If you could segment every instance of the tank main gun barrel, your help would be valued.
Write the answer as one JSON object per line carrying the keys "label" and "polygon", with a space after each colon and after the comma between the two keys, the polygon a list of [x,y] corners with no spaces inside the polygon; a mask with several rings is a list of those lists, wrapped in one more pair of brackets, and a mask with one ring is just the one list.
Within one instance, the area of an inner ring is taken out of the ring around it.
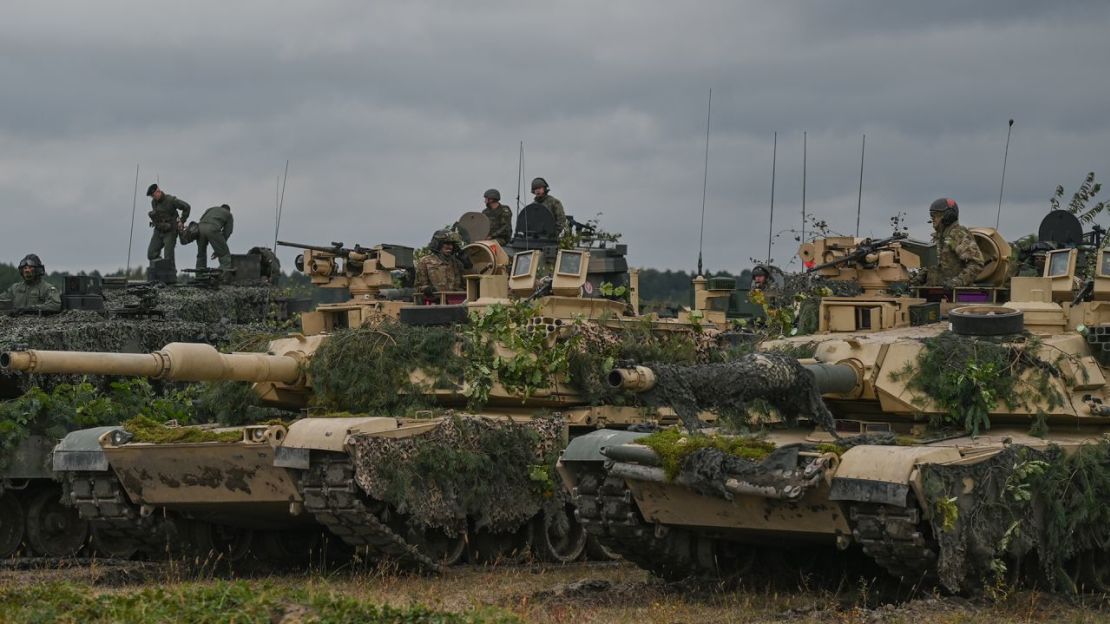
{"label": "tank main gun barrel", "polygon": [[136,354],[35,350],[0,353],[0,370],[50,374],[79,374],[135,376],[174,381],[215,381],[276,382],[292,386],[303,381],[303,359],[299,354],[273,355],[258,353],[221,353],[210,345],[190,343],[171,343],[161,350],[147,354]]}
{"label": "tank main gun barrel", "polygon": [[[822,394],[846,394],[852,392],[860,382],[857,369],[847,364],[809,363],[802,366],[807,370],[814,374],[818,392]],[[643,366],[613,369],[608,376],[608,382],[611,387],[634,392],[647,392],[656,386],[656,375],[651,368]],[[704,370],[704,366],[715,366],[705,365],[697,368]]]}

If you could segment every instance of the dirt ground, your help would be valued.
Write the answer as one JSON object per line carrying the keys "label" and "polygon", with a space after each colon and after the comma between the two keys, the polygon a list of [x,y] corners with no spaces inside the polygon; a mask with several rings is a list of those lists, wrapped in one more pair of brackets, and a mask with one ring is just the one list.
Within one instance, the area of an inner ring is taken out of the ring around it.
{"label": "dirt ground", "polygon": [[[940,624],[954,622],[1110,622],[1110,609],[1104,596],[1064,597],[1028,591],[987,599],[933,595],[898,596],[866,579],[845,580],[834,589],[812,589],[802,583],[794,587],[746,586],[727,588],[706,584],[667,585],[626,563],[551,565],[462,566],[440,577],[415,577],[378,570],[317,572],[306,574],[260,574],[247,578],[197,573],[175,564],[140,562],[18,559],[0,562],[0,593],[19,590],[31,584],[62,583],[93,593],[127,594],[155,584],[168,588],[224,584],[233,579],[243,580],[261,593],[293,590],[338,594],[372,603],[404,607],[420,604],[436,611],[463,613],[491,611],[517,617],[526,622],[587,624],[597,622],[661,623],[696,622],[898,622]],[[301,622],[302,607],[292,604],[278,621]]]}

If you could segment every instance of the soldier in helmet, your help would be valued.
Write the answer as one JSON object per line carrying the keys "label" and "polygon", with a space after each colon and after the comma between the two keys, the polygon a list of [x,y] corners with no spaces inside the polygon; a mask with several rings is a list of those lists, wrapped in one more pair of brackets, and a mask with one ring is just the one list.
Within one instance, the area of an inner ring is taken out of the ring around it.
{"label": "soldier in helmet", "polygon": [[230,250],[227,241],[231,235],[234,227],[234,218],[228,203],[206,209],[198,224],[196,269],[202,270],[207,268],[207,249],[210,244],[213,251],[213,258],[219,259],[219,266],[225,276],[233,270]]}
{"label": "soldier in helmet", "polygon": [[549,186],[544,178],[538,177],[531,182],[531,191],[535,198],[535,203],[540,204],[548,208],[551,212],[554,218],[557,232],[557,237],[561,237],[567,231],[567,220],[562,203],[556,198],[549,194]]}
{"label": "soldier in helmet", "polygon": [[934,231],[934,240],[937,244],[938,260],[937,266],[928,270],[925,283],[930,286],[942,286],[948,288],[972,285],[984,266],[985,260],[972,234],[964,227],[958,223],[959,208],[956,202],[949,198],[939,198],[930,205],[929,211]]}
{"label": "soldier in helmet", "polygon": [[175,269],[175,247],[177,243],[179,231],[183,228],[183,224],[188,218],[191,208],[189,204],[174,196],[164,193],[157,184],[151,184],[147,191],[147,196],[151,198],[152,209],[148,214],[150,218],[150,226],[154,229],[148,248],[148,260],[152,262],[164,256]]}
{"label": "soldier in helmet", "polygon": [[489,238],[503,245],[507,244],[512,235],[512,210],[507,206],[500,203],[501,196],[497,189],[488,189],[484,194],[485,209],[481,213],[487,217],[490,223]]}
{"label": "soldier in helmet", "polygon": [[1,298],[11,302],[11,306],[14,312],[61,312],[61,298],[57,289],[52,285],[44,281],[45,267],[37,255],[28,253],[20,262],[18,268],[23,280],[10,286]]}
{"label": "soldier in helmet", "polygon": [[751,279],[750,290],[763,290],[770,286],[770,272],[767,267],[760,265],[756,265],[751,271]]}
{"label": "soldier in helmet", "polygon": [[449,230],[437,230],[429,244],[430,253],[419,259],[416,268],[415,288],[429,299],[437,293],[464,291],[463,275],[464,267],[463,261],[457,256],[461,248],[458,238]]}

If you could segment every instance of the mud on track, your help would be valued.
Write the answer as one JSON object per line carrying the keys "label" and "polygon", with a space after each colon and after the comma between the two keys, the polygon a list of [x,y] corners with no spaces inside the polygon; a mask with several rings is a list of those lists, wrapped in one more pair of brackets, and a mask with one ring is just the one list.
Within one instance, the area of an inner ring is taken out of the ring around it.
{"label": "mud on track", "polygon": [[1071,622],[1100,622],[1110,620],[1106,597],[1088,596],[1080,600],[1024,590],[995,600],[931,595],[911,595],[865,577],[843,578],[834,583],[811,583],[802,578],[792,584],[756,582],[727,587],[706,583],[665,584],[624,563],[555,565],[460,566],[439,577],[399,575],[388,569],[355,569],[351,567],[297,574],[255,573],[250,576],[222,576],[192,569],[184,564],[106,560],[13,559],[0,562],[0,600],[31,585],[51,584],[77,588],[89,594],[127,595],[158,586],[170,594],[204,588],[220,590],[244,582],[261,597],[289,594],[276,621],[312,621],[312,611],[304,596],[332,595],[402,608],[421,604],[437,611],[466,614],[484,621],[486,616],[547,623],[632,622],[638,624],[661,622],[905,622],[909,623],[1066,621]]}

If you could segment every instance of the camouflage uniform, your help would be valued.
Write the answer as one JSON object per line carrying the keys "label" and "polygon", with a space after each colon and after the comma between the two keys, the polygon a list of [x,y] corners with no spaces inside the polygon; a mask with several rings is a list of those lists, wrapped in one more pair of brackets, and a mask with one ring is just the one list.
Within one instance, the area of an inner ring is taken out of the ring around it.
{"label": "camouflage uniform", "polygon": [[152,237],[148,246],[147,259],[152,262],[164,254],[164,258],[168,260],[176,267],[175,260],[175,248],[178,236],[177,222],[187,220],[191,210],[190,205],[177,197],[163,193],[161,201],[151,199],[152,210],[148,213],[153,228]]}
{"label": "camouflage uniform", "polygon": [[972,285],[985,264],[982,253],[969,230],[958,223],[954,221],[934,233],[938,254],[938,265],[935,270],[929,271],[928,285],[935,286],[955,287]]}
{"label": "camouflage uniform", "polygon": [[40,277],[31,282],[21,281],[11,285],[4,294],[2,298],[11,301],[13,311],[32,311],[57,312],[61,310],[61,298],[57,288],[47,282]]}
{"label": "camouflage uniform", "polygon": [[433,291],[440,292],[463,291],[464,287],[462,262],[456,257],[434,252],[421,258],[417,264],[415,286],[416,290],[421,291],[430,286]]}
{"label": "camouflage uniform", "polygon": [[556,198],[546,193],[542,198],[538,198],[534,201],[548,208],[551,212],[554,218],[557,232],[557,237],[563,236],[567,230],[567,221],[562,203]]}
{"label": "camouflage uniform", "polygon": [[234,227],[234,219],[229,207],[225,204],[207,209],[198,223],[197,254],[197,261],[196,266],[197,270],[207,268],[207,250],[210,243],[214,253],[219,260],[219,268],[225,272],[232,270],[232,262],[227,240],[231,235]]}
{"label": "camouflage uniform", "polygon": [[512,211],[508,206],[498,203],[497,207],[487,207],[481,213],[486,216],[490,224],[489,234],[488,238],[496,241],[502,245],[507,244],[512,235]]}

